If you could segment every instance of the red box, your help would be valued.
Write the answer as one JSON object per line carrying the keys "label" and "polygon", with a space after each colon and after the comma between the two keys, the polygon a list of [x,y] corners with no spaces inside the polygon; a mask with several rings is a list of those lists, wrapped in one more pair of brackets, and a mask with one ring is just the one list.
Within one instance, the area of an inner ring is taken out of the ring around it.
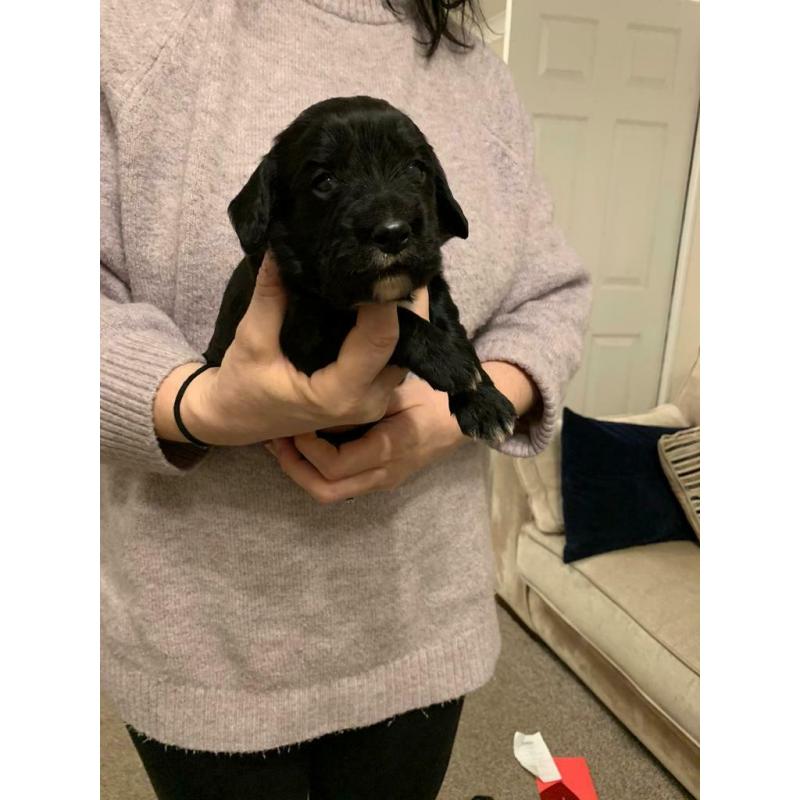
{"label": "red box", "polygon": [[550,782],[544,782],[536,779],[537,788],[539,792],[541,800],[599,800],[592,781],[587,762],[584,758],[568,758],[554,757],[554,761],[561,775],[561,780]]}

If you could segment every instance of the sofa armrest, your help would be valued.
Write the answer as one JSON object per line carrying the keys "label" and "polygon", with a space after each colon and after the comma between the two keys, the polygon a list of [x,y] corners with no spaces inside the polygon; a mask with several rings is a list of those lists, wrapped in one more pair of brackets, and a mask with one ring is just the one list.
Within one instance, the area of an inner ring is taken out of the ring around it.
{"label": "sofa armrest", "polygon": [[533,519],[525,492],[514,466],[514,458],[492,450],[490,454],[489,471],[491,514],[491,534],[495,565],[495,590],[522,619],[527,619],[527,605],[525,585],[520,577],[517,562],[518,539],[523,525]]}

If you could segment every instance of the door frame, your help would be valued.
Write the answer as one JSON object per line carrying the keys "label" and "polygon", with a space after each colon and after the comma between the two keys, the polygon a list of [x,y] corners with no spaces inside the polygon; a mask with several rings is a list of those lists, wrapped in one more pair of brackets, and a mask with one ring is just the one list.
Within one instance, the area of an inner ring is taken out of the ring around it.
{"label": "door frame", "polygon": [[697,223],[699,188],[699,134],[700,126],[698,109],[691,163],[684,208],[668,322],[657,400],[659,405],[668,401],[674,365],[674,359],[679,336],[686,282],[691,255],[693,230]]}

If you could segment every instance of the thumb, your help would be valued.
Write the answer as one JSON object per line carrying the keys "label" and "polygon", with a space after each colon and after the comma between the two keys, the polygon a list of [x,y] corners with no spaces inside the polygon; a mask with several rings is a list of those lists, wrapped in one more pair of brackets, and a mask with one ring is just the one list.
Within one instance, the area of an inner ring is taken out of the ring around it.
{"label": "thumb", "polygon": [[255,329],[259,331],[265,336],[274,335],[277,341],[284,318],[287,301],[286,293],[281,282],[276,261],[270,252],[267,252],[258,271],[252,296],[246,314],[252,322]]}
{"label": "thumb", "polygon": [[356,323],[345,339],[340,349],[338,358],[334,365],[345,385],[352,384],[365,387],[371,384],[387,363],[394,351],[399,337],[399,324],[396,303],[369,304],[359,305]]}

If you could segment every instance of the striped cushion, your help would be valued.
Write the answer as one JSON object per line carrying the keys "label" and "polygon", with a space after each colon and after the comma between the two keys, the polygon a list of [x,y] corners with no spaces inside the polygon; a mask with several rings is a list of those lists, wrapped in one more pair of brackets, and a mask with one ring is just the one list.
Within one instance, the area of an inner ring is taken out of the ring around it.
{"label": "striped cushion", "polygon": [[693,427],[676,433],[662,436],[658,442],[659,457],[666,476],[689,521],[698,537],[700,536],[700,427]]}

